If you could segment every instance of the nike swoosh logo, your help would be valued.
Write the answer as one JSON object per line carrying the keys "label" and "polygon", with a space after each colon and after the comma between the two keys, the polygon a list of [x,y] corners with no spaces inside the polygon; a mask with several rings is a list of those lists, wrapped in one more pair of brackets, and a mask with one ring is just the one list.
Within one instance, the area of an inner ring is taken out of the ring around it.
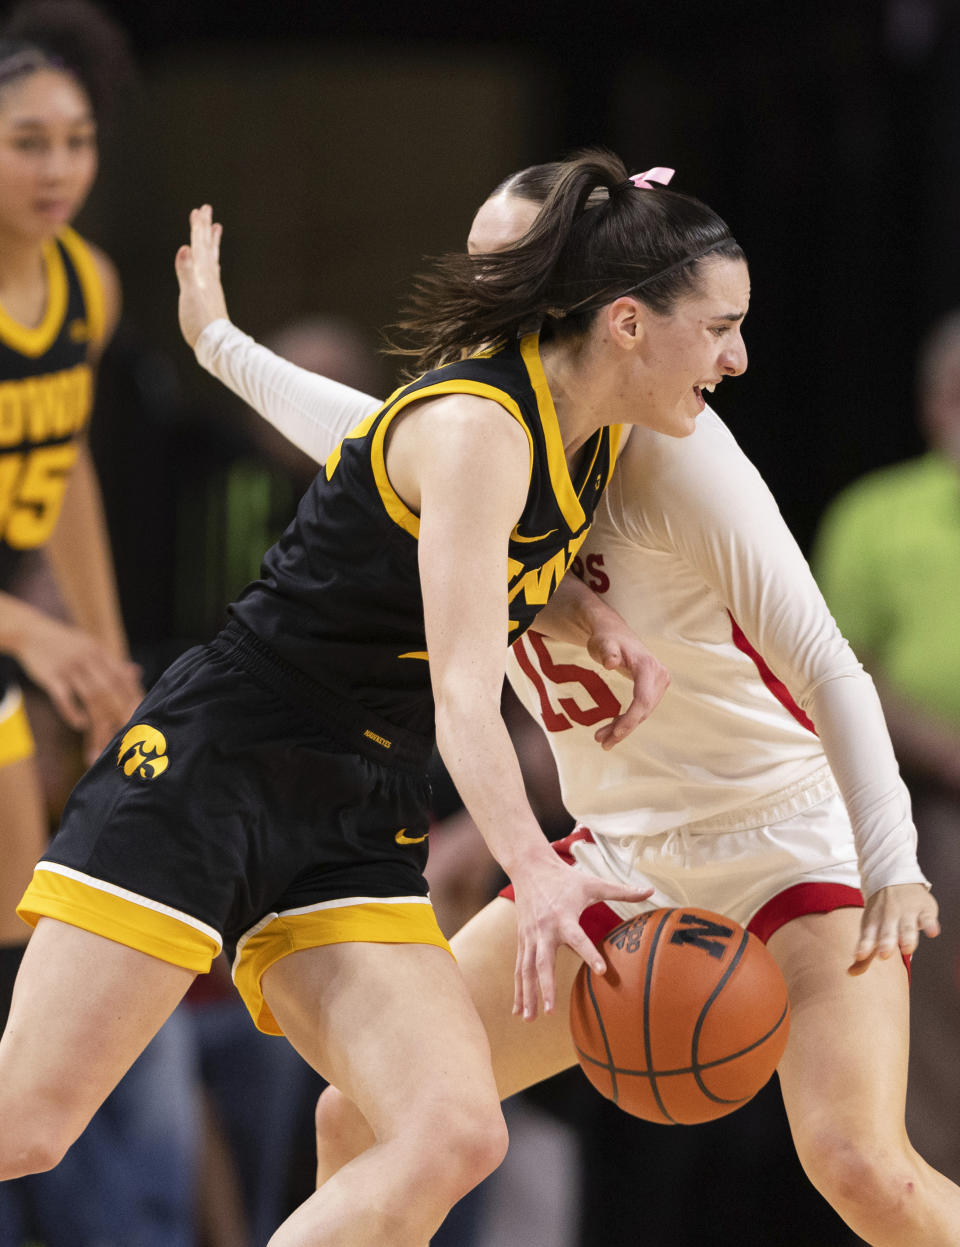
{"label": "nike swoosh logo", "polygon": [[429,833],[415,837],[408,837],[405,833],[407,828],[403,828],[395,834],[395,842],[400,845],[411,845],[423,842],[427,837]]}
{"label": "nike swoosh logo", "polygon": [[511,540],[523,543],[532,543],[542,540],[556,532],[556,528],[549,530],[543,534],[532,536],[523,535],[519,533],[518,528],[515,528],[511,534]]}

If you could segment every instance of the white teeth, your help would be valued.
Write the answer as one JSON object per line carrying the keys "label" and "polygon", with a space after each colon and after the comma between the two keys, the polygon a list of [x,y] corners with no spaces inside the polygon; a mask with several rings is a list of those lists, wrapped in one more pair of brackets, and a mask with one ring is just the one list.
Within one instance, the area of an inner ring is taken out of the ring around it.
{"label": "white teeth", "polygon": [[702,388],[711,393],[715,392],[716,383],[707,383]]}

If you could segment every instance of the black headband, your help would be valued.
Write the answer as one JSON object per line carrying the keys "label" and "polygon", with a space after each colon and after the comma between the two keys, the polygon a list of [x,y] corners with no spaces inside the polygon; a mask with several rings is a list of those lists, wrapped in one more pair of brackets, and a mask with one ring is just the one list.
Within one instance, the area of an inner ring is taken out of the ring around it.
{"label": "black headband", "polygon": [[546,315],[553,319],[561,319],[573,313],[582,313],[597,310],[621,297],[628,296],[641,289],[709,254],[725,243],[732,240],[732,235],[726,234],[703,248],[673,263],[614,296],[590,296],[581,303],[566,309],[551,308],[547,310]]}

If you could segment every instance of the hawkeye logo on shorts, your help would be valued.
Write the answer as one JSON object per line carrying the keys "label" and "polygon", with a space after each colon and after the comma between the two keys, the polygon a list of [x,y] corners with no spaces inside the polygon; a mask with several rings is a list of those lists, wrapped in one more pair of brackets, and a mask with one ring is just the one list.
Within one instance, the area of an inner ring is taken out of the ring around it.
{"label": "hawkeye logo on shorts", "polygon": [[396,833],[395,838],[395,842],[400,845],[411,845],[421,843],[426,839],[429,833],[424,833],[422,836],[410,837],[406,835],[406,827]]}
{"label": "hawkeye logo on shorts", "polygon": [[141,780],[151,780],[160,776],[169,767],[169,759],[166,753],[167,745],[164,735],[156,729],[146,724],[138,724],[130,729],[122,739],[117,759],[117,764],[127,776],[137,775]]}

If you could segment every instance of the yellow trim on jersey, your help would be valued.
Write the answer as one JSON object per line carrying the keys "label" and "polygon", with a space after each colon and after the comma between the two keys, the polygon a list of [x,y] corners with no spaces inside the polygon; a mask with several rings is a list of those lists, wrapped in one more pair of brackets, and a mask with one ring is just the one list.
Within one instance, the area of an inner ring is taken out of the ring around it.
{"label": "yellow trim on jersey", "polygon": [[35,752],[35,744],[23,702],[22,692],[18,686],[11,686],[0,701],[0,768],[33,756]]}
{"label": "yellow trim on jersey", "polygon": [[93,256],[88,246],[78,233],[67,226],[59,236],[71,259],[77,272],[83,296],[87,326],[88,340],[91,344],[99,344],[104,338],[106,313],[101,277]]}
{"label": "yellow trim on jersey", "polygon": [[18,915],[31,926],[35,926],[40,917],[51,917],[110,939],[173,964],[202,973],[208,972],[222,945],[219,935],[209,926],[172,908],[57,863],[40,861],[17,909]]}
{"label": "yellow trim on jersey", "polygon": [[40,323],[33,327],[26,326],[17,321],[0,306],[0,338],[15,351],[30,358],[40,357],[48,351],[62,328],[68,300],[68,284],[66,270],[63,259],[55,241],[51,239],[42,243],[42,260],[46,276],[47,294],[46,306]]}
{"label": "yellow trim on jersey", "polygon": [[233,969],[234,982],[258,1029],[268,1034],[282,1035],[283,1031],[263,998],[261,980],[267,969],[285,955],[303,949],[351,942],[433,945],[453,954],[437,923],[433,909],[427,898],[412,897],[403,900],[355,898],[269,915],[240,940]]}
{"label": "yellow trim on jersey", "polygon": [[547,453],[548,470],[554,493],[563,515],[571,531],[576,532],[586,523],[586,516],[570,476],[557,416],[544,372],[538,348],[538,334],[532,333],[521,339],[520,350],[539,408]]}
{"label": "yellow trim on jersey", "polygon": [[[543,369],[539,351],[538,334],[526,335],[521,341],[520,350],[540,409],[547,452],[548,471],[558,503],[571,531],[576,531],[587,521],[579,496],[571,479],[555,409]],[[624,425],[609,425],[610,461],[604,488],[608,482],[618,455]],[[582,491],[589,484],[602,444],[602,439],[597,439],[590,470],[583,473]],[[535,540],[539,538],[524,538],[514,530],[514,540]]]}
{"label": "yellow trim on jersey", "polygon": [[370,428],[380,414],[386,403],[362,419],[353,429],[349,431],[327,457],[323,466],[327,480],[331,479],[340,461],[343,446],[346,440],[362,438],[367,434]]}
{"label": "yellow trim on jersey", "polygon": [[429,660],[429,656],[427,651],[413,651],[405,653],[399,654],[397,658],[404,659],[414,659]]}
{"label": "yellow trim on jersey", "polygon": [[386,414],[375,430],[370,450],[372,468],[382,503],[390,518],[399,526],[416,538],[419,538],[419,517],[409,509],[393,488],[386,470],[384,444],[387,430],[395,416],[409,404],[442,395],[467,394],[489,399],[504,407],[521,425],[527,437],[530,450],[530,464],[528,472],[528,485],[532,475],[534,459],[534,446],[532,436],[518,404],[503,390],[483,383],[466,380],[438,382],[406,395]]}

